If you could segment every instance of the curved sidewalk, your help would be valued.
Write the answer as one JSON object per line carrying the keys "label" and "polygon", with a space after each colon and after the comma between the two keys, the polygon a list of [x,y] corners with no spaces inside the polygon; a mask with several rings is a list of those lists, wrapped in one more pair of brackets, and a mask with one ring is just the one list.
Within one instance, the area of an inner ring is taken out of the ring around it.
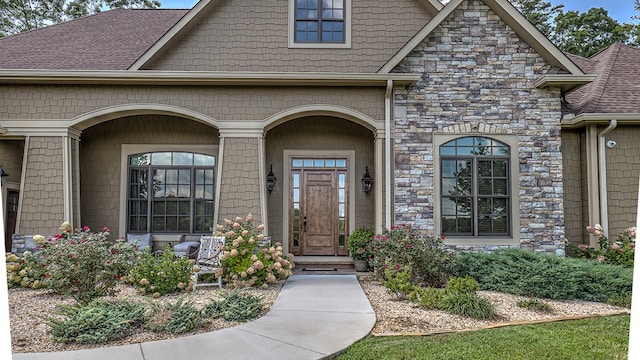
{"label": "curved sidewalk", "polygon": [[213,359],[300,359],[323,359],[342,351],[368,334],[375,324],[375,314],[355,275],[292,275],[285,283],[277,299],[267,314],[259,319],[228,329],[171,339],[131,345],[64,352],[44,353],[13,353],[14,360],[28,360],[57,359],[72,360],[76,359],[109,360],[121,359],[134,360]]}

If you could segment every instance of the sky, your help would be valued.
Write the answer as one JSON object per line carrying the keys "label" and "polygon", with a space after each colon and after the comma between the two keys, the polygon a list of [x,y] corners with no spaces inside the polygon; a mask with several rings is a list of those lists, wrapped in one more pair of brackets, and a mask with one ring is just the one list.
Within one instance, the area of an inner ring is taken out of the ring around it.
{"label": "sky", "polygon": [[[550,2],[554,5],[565,4],[564,11],[576,10],[582,13],[587,11],[591,8],[596,7],[604,7],[608,12],[609,16],[621,23],[625,22],[630,23],[638,23],[638,20],[631,19],[631,16],[635,15],[634,6],[634,0],[609,0],[607,1],[601,0],[545,0]],[[160,0],[163,8],[192,8],[197,2],[197,0]]]}

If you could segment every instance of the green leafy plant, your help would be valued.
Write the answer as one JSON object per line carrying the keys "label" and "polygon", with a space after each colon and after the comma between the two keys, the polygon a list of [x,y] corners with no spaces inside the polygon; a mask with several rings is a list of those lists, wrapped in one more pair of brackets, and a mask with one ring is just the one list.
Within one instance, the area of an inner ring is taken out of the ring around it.
{"label": "green leafy plant", "polygon": [[404,299],[411,293],[416,289],[416,285],[412,284],[410,280],[411,274],[411,270],[408,266],[401,270],[391,269],[386,269],[385,274],[385,279],[382,284],[393,294],[400,299]]}
{"label": "green leafy plant", "polygon": [[481,319],[492,320],[497,318],[497,315],[493,306],[489,300],[481,297],[474,293],[464,292],[445,292],[443,295],[440,309],[450,313],[470,317],[476,319]]}
{"label": "green leafy plant", "polygon": [[516,306],[523,308],[544,312],[552,312],[553,310],[551,306],[546,302],[538,298],[528,298],[530,299],[521,300],[516,302]]}
{"label": "green leafy plant", "polygon": [[477,281],[472,277],[468,275],[464,277],[454,277],[450,278],[444,290],[445,292],[450,293],[454,292],[459,293],[468,293],[475,294],[479,289],[479,285]]}
{"label": "green leafy plant", "polygon": [[367,260],[369,261],[373,259],[373,249],[372,244],[374,233],[372,230],[364,228],[358,228],[353,231],[347,238],[347,245],[349,252],[350,256],[355,260]]}
{"label": "green leafy plant", "polygon": [[52,336],[58,341],[66,343],[101,343],[124,338],[134,333],[146,320],[148,316],[148,310],[145,304],[133,303],[127,301],[109,302],[98,299],[85,304],[67,305],[60,305],[52,316],[46,317],[45,322],[50,328]]}
{"label": "green leafy plant", "polygon": [[193,268],[194,260],[184,257],[175,257],[171,248],[166,248],[158,257],[148,252],[141,253],[135,266],[131,269],[128,281],[140,289],[143,294],[147,294],[156,297],[167,294],[191,290],[193,281],[191,277]]}
{"label": "green leafy plant", "polygon": [[257,287],[262,286],[266,287],[280,279],[287,279],[291,274],[294,266],[292,253],[283,258],[283,249],[280,243],[259,245],[264,239],[264,225],[254,226],[253,217],[250,213],[245,219],[238,217],[233,221],[225,218],[225,225],[218,225],[216,235],[226,237],[226,241],[223,247],[224,254],[221,256],[221,260],[223,281],[231,287]]}
{"label": "green leafy plant", "polygon": [[234,290],[226,295],[222,301],[213,301],[202,310],[207,318],[214,318],[221,317],[229,321],[246,321],[255,318],[260,315],[263,307],[263,299],[260,297],[249,293],[245,294],[238,290]]}
{"label": "green leafy plant", "polygon": [[[134,247],[119,240],[113,241],[107,239],[111,231],[106,227],[100,232],[92,232],[88,227],[72,232],[70,223],[63,223],[60,229],[60,233],[45,241],[35,240],[43,244],[32,254],[25,254],[25,266],[30,268],[23,280],[28,279],[35,281],[42,276],[42,281],[46,287],[62,294],[70,296],[81,303],[87,303],[94,299],[111,293],[119,280],[125,276],[134,263],[136,255]],[[29,272],[33,273],[33,277],[29,279]],[[27,282],[22,286],[29,286]]]}
{"label": "green leafy plant", "polygon": [[630,309],[631,307],[632,299],[632,295],[630,294],[624,294],[622,295],[618,295],[613,297],[609,299],[607,299],[606,303],[610,305],[628,308]]}
{"label": "green leafy plant", "polygon": [[409,300],[413,302],[418,304],[427,309],[434,310],[440,309],[442,302],[443,293],[442,289],[435,288],[431,287],[418,287],[420,286],[414,288],[412,292],[409,295]]}
{"label": "green leafy plant", "polygon": [[176,303],[167,303],[157,308],[151,319],[146,325],[150,330],[157,332],[163,332],[171,334],[181,334],[196,330],[205,324],[206,320],[201,311],[196,308],[192,301],[186,301],[181,297]]}
{"label": "green leafy plant", "polygon": [[401,225],[384,230],[382,234],[376,234],[373,239],[373,248],[374,254],[373,261],[374,272],[378,278],[384,280],[386,268],[397,269],[411,267],[411,282],[416,284],[440,287],[446,283],[448,278],[454,272],[457,255],[445,247],[442,238],[432,238],[420,236],[410,227]]}

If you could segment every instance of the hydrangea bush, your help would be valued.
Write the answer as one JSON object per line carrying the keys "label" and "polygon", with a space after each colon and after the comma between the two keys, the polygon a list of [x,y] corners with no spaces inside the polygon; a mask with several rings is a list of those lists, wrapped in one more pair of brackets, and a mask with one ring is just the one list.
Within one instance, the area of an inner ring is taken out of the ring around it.
{"label": "hydrangea bush", "polygon": [[267,287],[280,279],[287,279],[291,274],[294,266],[292,253],[283,257],[283,249],[280,243],[260,245],[264,238],[264,225],[255,226],[253,217],[250,213],[246,218],[236,217],[235,222],[225,218],[225,225],[217,225],[216,236],[226,236],[221,262],[223,281],[230,287]]}
{"label": "hydrangea bush", "polygon": [[135,262],[136,254],[134,247],[122,240],[109,241],[110,230],[106,227],[100,232],[92,232],[88,226],[73,231],[70,223],[66,222],[61,225],[58,234],[51,238],[47,239],[39,235],[33,236],[38,246],[34,253],[24,252],[24,257],[13,264],[8,275],[13,284],[20,282],[20,286],[33,288],[44,287],[51,289],[60,294],[71,296],[80,303],[86,303],[98,297],[110,294],[119,280],[129,272]]}
{"label": "hydrangea bush", "polygon": [[568,242],[567,246],[570,251],[575,257],[594,260],[605,263],[627,267],[633,267],[634,259],[636,231],[636,227],[629,227],[619,234],[615,240],[610,240],[604,233],[603,229],[599,223],[594,226],[587,226],[586,228],[589,233],[598,238],[598,248],[590,247],[585,244],[575,245]]}

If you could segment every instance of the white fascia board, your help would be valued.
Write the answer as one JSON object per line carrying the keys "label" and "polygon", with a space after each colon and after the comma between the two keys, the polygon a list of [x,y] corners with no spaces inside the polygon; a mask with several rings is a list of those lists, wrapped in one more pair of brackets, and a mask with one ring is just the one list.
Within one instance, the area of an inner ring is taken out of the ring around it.
{"label": "white fascia board", "polygon": [[91,84],[102,85],[106,84],[115,85],[209,85],[252,85],[277,86],[386,86],[387,80],[392,80],[399,85],[410,85],[420,79],[420,74],[392,73],[388,74],[370,73],[350,73],[274,72],[214,72],[180,71],[97,71],[71,70],[0,70],[0,84]]}
{"label": "white fascia board", "polygon": [[584,127],[591,124],[602,125],[608,125],[611,120],[617,120],[618,126],[631,125],[640,125],[640,113],[586,113],[575,116],[571,114],[564,115],[561,121],[561,127],[564,129],[575,129]]}
{"label": "white fascia board", "polygon": [[[585,75],[583,71],[549,40],[533,25],[507,0],[483,0],[485,4],[489,7],[530,46],[550,64],[566,71],[573,75]],[[463,0],[452,0],[437,14],[378,71],[378,73],[389,73],[423,41],[461,4]]]}
{"label": "white fascia board", "polygon": [[452,0],[437,13],[425,26],[402,47],[388,62],[379,69],[378,73],[389,73],[405,58],[445,19],[461,4],[463,0]]}
{"label": "white fascia board", "polygon": [[547,74],[549,75],[544,75],[534,82],[534,86],[538,88],[554,87],[558,87],[562,88],[563,92],[566,92],[573,89],[585,84],[589,83],[595,80],[597,76],[595,75],[584,75],[562,74]]}

